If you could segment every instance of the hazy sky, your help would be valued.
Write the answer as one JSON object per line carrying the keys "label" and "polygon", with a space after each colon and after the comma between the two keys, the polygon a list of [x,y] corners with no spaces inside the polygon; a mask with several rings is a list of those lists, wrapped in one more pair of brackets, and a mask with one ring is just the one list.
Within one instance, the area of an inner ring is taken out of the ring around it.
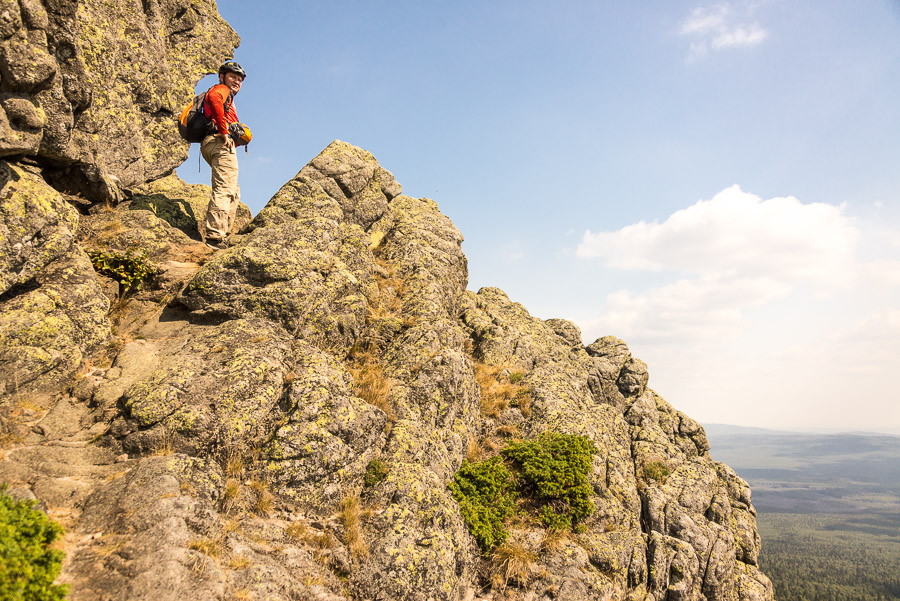
{"label": "hazy sky", "polygon": [[[239,154],[242,198],[256,214],[279,187],[335,138],[369,149],[412,196],[433,198],[466,237],[470,289],[497,285],[540,318],[565,317],[580,324],[586,342],[612,333],[650,366],[650,386],[678,408],[701,421],[780,428],[814,427],[900,429],[900,2],[884,0],[762,0],[754,2],[456,1],[325,2],[219,0],[219,10],[243,38],[235,57],[250,73],[236,101],[239,116],[255,133],[249,156]],[[178,173],[188,181],[208,183],[208,167],[197,173],[197,148]]]}

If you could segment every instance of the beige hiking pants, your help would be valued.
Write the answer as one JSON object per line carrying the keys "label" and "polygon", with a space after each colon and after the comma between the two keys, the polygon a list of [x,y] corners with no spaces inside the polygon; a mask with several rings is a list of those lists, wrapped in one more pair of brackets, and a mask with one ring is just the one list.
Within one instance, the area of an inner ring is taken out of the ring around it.
{"label": "beige hiking pants", "polygon": [[238,181],[238,164],[235,147],[230,150],[226,148],[223,139],[211,135],[204,138],[201,144],[201,154],[211,168],[211,179],[212,195],[208,206],[204,225],[206,240],[212,239],[225,240],[229,234],[236,212],[240,196]]}

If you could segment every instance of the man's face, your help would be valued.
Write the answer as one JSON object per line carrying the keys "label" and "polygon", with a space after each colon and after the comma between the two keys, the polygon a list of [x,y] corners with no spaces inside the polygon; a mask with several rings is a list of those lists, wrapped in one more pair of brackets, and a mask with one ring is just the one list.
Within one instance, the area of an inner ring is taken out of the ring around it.
{"label": "man's face", "polygon": [[240,90],[243,79],[239,74],[230,71],[220,76],[220,81],[230,89],[235,95]]}

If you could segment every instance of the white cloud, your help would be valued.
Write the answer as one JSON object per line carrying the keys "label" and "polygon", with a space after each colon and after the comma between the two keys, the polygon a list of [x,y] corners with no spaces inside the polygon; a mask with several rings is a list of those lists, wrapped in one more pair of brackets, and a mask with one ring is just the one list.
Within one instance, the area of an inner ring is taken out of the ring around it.
{"label": "white cloud", "polygon": [[628,340],[659,342],[684,342],[700,340],[731,339],[740,335],[747,325],[742,309],[763,305],[773,300],[786,297],[790,291],[789,286],[767,277],[739,278],[733,273],[690,279],[682,279],[670,284],[639,293],[620,290],[609,295],[602,317],[590,325],[600,325]]}
{"label": "white cloud", "polygon": [[639,222],[614,232],[586,232],[577,248],[577,256],[602,259],[607,266],[623,269],[663,270],[723,279],[765,277],[783,285],[807,282],[822,285],[844,285],[852,279],[852,253],[859,233],[843,212],[843,208],[819,203],[803,204],[793,197],[781,197],[764,200],[733,185],[707,201],[701,201],[672,215],[662,223]]}
{"label": "white cloud", "polygon": [[740,26],[719,33],[711,40],[711,45],[714,49],[718,49],[734,47],[754,46],[762,42],[767,36],[767,32],[761,28],[757,23],[752,25]]}
{"label": "white cloud", "polygon": [[768,32],[756,22],[747,22],[749,15],[738,15],[735,4],[723,3],[708,7],[697,7],[681,25],[680,34],[694,38],[690,45],[689,58],[694,59],[706,55],[710,49],[719,50],[730,48],[748,48],[758,45],[767,38]]}
{"label": "white cloud", "polygon": [[577,319],[587,341],[610,333],[627,341],[635,355],[649,363],[652,386],[678,408],[701,420],[783,427],[809,425],[839,427],[899,426],[900,410],[893,400],[900,362],[900,253],[889,233],[898,229],[889,219],[850,218],[847,207],[802,202],[792,197],[763,199],[734,186],[667,217],[662,222],[637,222],[615,231],[585,232],[576,252],[585,266],[594,265],[596,280],[620,282],[585,319]]}
{"label": "white cloud", "polygon": [[723,30],[726,26],[726,20],[729,10],[726,5],[719,5],[707,8],[696,8],[692,13],[690,17],[683,22],[681,32],[683,35],[694,34],[706,34]]}

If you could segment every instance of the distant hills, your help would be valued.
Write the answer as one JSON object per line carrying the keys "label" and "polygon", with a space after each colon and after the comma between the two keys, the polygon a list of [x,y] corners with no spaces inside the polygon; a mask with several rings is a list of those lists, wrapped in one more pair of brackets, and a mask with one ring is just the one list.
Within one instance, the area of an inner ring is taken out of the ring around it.
{"label": "distant hills", "polygon": [[846,431],[830,429],[781,430],[713,423],[703,425],[707,435],[719,436],[744,435],[769,435],[773,436],[786,435],[805,435],[809,436],[822,435],[847,435],[870,436],[891,436],[900,437],[900,429],[890,429],[875,431]]}
{"label": "distant hills", "polygon": [[762,544],[760,567],[772,578],[779,601],[822,600],[867,601],[900,599],[900,436],[867,432],[821,433],[781,431],[721,424],[704,425],[711,447],[710,454],[714,460],[727,463],[751,485]]}

